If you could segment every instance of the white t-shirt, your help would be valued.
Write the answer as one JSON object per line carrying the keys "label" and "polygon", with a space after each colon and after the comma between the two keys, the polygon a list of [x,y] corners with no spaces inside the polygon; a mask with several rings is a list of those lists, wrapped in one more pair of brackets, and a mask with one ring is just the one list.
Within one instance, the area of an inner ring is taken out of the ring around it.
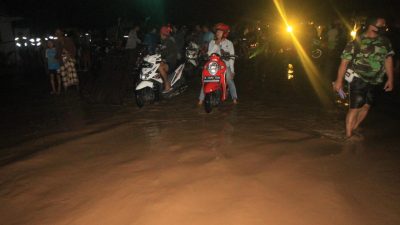
{"label": "white t-shirt", "polygon": [[[225,52],[229,53],[231,55],[235,55],[234,47],[232,42],[230,40],[226,39],[224,39],[218,46],[215,41],[216,40],[212,40],[209,44],[208,51],[208,55],[210,55],[214,53],[221,55],[221,49]],[[236,73],[234,71],[234,59],[228,59],[230,60],[226,61],[225,62],[232,73]]]}

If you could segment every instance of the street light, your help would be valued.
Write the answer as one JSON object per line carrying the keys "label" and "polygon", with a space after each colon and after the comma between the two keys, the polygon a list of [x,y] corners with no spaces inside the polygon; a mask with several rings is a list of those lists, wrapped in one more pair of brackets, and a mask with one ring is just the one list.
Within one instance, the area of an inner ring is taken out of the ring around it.
{"label": "street light", "polygon": [[355,24],[352,31],[351,30],[350,34],[353,40],[357,39],[356,38],[358,29],[356,24]]}
{"label": "street light", "polygon": [[350,34],[353,39],[357,38],[356,37],[357,32],[358,31],[352,30]]}
{"label": "street light", "polygon": [[286,30],[288,33],[292,33],[293,31],[293,27],[289,25],[288,25]]}

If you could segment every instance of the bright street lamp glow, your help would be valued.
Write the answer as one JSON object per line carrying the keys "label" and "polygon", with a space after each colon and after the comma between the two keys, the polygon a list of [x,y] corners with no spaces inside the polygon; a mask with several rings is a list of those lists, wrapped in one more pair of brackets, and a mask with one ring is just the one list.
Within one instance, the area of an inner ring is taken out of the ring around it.
{"label": "bright street lamp glow", "polygon": [[355,24],[352,31],[351,30],[350,34],[353,40],[356,38],[358,29],[357,26],[357,24]]}
{"label": "bright street lamp glow", "polygon": [[286,28],[287,32],[292,33],[293,31],[293,30],[292,26],[287,26],[287,30]]}
{"label": "bright street lamp glow", "polygon": [[354,30],[352,32],[351,30],[351,34],[350,32],[352,38],[355,39],[356,37],[357,32]]}

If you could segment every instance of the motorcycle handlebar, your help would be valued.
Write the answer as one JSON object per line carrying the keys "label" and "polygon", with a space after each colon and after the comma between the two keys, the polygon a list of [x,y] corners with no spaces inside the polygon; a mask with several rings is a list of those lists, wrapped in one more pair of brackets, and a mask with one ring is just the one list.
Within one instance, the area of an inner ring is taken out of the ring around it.
{"label": "motorcycle handlebar", "polygon": [[[225,60],[234,59],[239,57],[236,55],[231,55],[225,54],[227,55],[223,55],[215,54],[218,56],[222,59]],[[211,56],[206,56],[205,58],[208,60]]]}
{"label": "motorcycle handlebar", "polygon": [[220,57],[223,59],[234,59],[238,57],[237,55],[224,55]]}

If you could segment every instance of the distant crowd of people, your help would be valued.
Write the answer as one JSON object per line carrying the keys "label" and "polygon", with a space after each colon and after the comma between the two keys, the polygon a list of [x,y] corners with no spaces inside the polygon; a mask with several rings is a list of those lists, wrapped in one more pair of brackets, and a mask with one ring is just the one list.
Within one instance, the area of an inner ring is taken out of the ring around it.
{"label": "distant crowd of people", "polygon": [[[334,90],[340,92],[343,88],[343,81],[351,72],[352,79],[348,80],[350,87],[350,107],[346,121],[346,137],[352,137],[367,114],[374,101],[376,87],[384,81],[384,91],[392,91],[394,86],[394,67],[399,65],[398,57],[393,53],[399,51],[399,32],[392,31],[388,33],[385,19],[381,17],[374,17],[368,19],[365,25],[365,30],[354,37],[354,41],[349,40],[349,31],[339,23],[332,23],[329,27],[322,29],[321,27],[309,26],[310,30],[306,31],[302,41],[317,37],[325,43],[325,48],[331,57],[342,59],[336,81],[334,85]],[[172,88],[167,78],[167,74],[176,66],[177,62],[183,58],[184,48],[188,42],[194,42],[200,46],[202,52],[209,54],[213,52],[228,52],[235,55],[235,46],[238,40],[271,41],[267,38],[272,39],[273,32],[258,26],[245,26],[240,29],[236,26],[233,28],[221,23],[213,27],[196,25],[191,28],[184,26],[165,25],[160,28],[152,27],[142,28],[138,26],[134,26],[130,29],[125,42],[120,41],[119,49],[124,49],[131,57],[135,57],[139,46],[145,45],[150,53],[155,51],[161,42],[165,47],[163,54],[164,59],[159,68],[160,74],[164,81],[164,92],[169,92]],[[66,90],[71,86],[79,87],[79,80],[77,75],[76,64],[85,69],[89,69],[91,64],[90,59],[90,43],[80,42],[78,50],[73,40],[65,35],[60,29],[55,32],[57,39],[48,41],[45,53],[47,61],[47,70],[50,78],[51,88],[51,94],[60,94],[62,89]],[[233,81],[235,74],[233,60],[226,62],[229,68],[228,73],[228,83],[233,101],[237,103],[236,87]],[[204,97],[201,93],[198,104],[202,104]]]}

